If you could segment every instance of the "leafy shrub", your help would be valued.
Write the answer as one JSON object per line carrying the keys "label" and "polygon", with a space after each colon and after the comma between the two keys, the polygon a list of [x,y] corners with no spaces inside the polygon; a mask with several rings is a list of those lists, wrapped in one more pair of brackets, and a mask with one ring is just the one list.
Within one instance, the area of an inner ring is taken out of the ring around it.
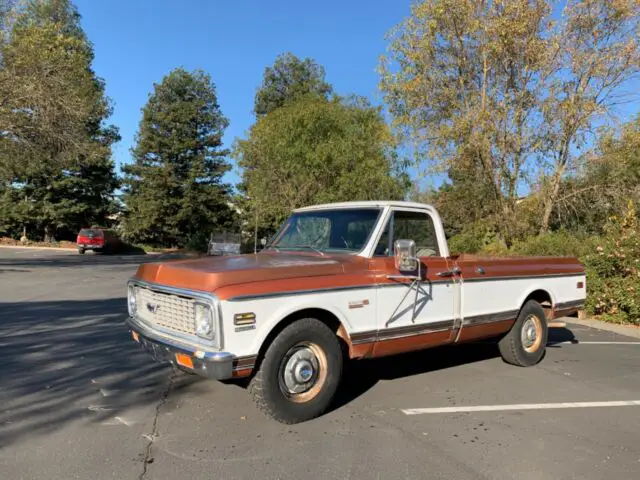
{"label": "leafy shrub", "polygon": [[587,310],[594,315],[599,315],[605,320],[621,323],[629,323],[640,325],[640,226],[634,205],[630,202],[624,215],[620,217],[612,217],[605,228],[605,232],[603,236],[591,239],[588,243],[588,252],[581,258],[587,269],[589,295],[587,302]]}
{"label": "leafy shrub", "polygon": [[597,237],[591,237],[562,230],[533,236],[517,241],[509,248],[499,241],[491,228],[480,222],[468,226],[459,234],[451,238],[449,242],[452,253],[468,252],[497,255],[577,256],[585,266],[587,274],[587,285],[588,293],[586,308],[589,313],[606,321],[640,325],[640,225],[634,205],[631,201],[624,214],[618,217],[611,217],[604,227],[604,235]]}
{"label": "leafy shrub", "polygon": [[449,239],[448,243],[451,254],[468,253],[476,253],[480,252],[489,253],[484,250],[489,246],[493,244],[499,243],[493,226],[489,222],[479,221],[468,225],[458,234]]}
{"label": "leafy shrub", "polygon": [[564,230],[551,232],[527,238],[522,241],[518,241],[510,248],[510,253],[520,255],[557,256],[581,256],[585,251],[585,244],[586,238],[571,233]]}

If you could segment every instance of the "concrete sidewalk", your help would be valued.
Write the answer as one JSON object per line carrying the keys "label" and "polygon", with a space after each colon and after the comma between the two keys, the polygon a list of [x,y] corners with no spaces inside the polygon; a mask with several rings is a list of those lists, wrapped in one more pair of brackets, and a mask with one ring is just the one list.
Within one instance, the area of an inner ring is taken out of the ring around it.
{"label": "concrete sidewalk", "polygon": [[640,327],[632,325],[624,325],[611,323],[593,319],[580,320],[575,318],[563,318],[558,320],[566,321],[568,323],[585,326],[596,329],[616,333],[618,334],[636,338],[640,338]]}

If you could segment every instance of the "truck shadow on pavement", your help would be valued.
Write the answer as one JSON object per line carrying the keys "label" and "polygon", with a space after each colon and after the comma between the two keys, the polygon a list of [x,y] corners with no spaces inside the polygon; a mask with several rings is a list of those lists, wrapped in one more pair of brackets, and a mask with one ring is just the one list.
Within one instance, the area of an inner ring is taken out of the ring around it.
{"label": "truck shadow on pavement", "polygon": [[497,345],[489,343],[440,347],[377,359],[353,361],[347,363],[342,383],[331,409],[336,410],[349,403],[365,393],[376,385],[380,380],[393,380],[482,361],[494,358],[499,356]]}
{"label": "truck shadow on pavement", "polygon": [[[381,380],[392,380],[431,372],[500,357],[496,338],[483,342],[441,347],[371,360],[350,361],[346,365],[343,381],[331,409],[333,411],[351,402],[372,388]],[[554,328],[549,330],[547,348],[561,348],[560,343],[567,342],[577,343],[577,341],[572,331],[566,328]]]}
{"label": "truck shadow on pavement", "polygon": [[148,355],[133,342],[123,320],[126,314],[124,297],[104,300],[0,303],[0,357],[2,361],[0,372],[0,448],[15,442],[56,430],[68,423],[76,421],[108,422],[120,415],[126,416],[137,409],[153,412],[164,394],[171,388],[171,396],[177,396],[186,386],[192,391],[199,388],[188,377],[174,376],[170,367],[151,362]]}

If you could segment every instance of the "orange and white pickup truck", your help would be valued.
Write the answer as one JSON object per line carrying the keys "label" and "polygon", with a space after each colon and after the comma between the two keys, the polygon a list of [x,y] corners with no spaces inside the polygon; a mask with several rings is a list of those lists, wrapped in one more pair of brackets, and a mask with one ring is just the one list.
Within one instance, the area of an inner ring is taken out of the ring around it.
{"label": "orange and white pickup truck", "polygon": [[499,258],[450,254],[439,214],[433,207],[417,203],[384,201],[337,203],[296,209],[261,253],[142,264],[128,283],[128,324],[134,339],[151,352],[157,360],[168,361],[187,371],[218,380],[249,377],[249,389],[261,410],[279,421],[289,424],[304,421],[322,414],[330,404],[340,382],[344,361],[392,355],[430,347],[496,338],[504,361],[519,366],[533,366],[542,359],[546,347],[548,322],[555,317],[575,314],[583,305],[586,294],[585,270],[575,257],[511,257]]}

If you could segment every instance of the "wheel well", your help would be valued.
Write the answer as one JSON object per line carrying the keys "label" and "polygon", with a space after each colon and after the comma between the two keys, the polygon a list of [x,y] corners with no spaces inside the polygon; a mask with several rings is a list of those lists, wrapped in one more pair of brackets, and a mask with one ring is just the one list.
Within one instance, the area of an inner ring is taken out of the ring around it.
{"label": "wheel well", "polygon": [[548,320],[552,318],[553,306],[552,300],[550,294],[546,291],[540,289],[533,292],[524,300],[523,306],[528,300],[533,300],[539,303],[542,307]]}
{"label": "wheel well", "polygon": [[291,313],[279,322],[269,333],[260,347],[254,371],[258,368],[267,349],[272,342],[282,330],[296,321],[305,318],[314,318],[324,323],[337,335],[344,353],[345,351],[348,355],[350,342],[346,333],[339,319],[332,313],[326,310],[318,308],[308,308]]}

